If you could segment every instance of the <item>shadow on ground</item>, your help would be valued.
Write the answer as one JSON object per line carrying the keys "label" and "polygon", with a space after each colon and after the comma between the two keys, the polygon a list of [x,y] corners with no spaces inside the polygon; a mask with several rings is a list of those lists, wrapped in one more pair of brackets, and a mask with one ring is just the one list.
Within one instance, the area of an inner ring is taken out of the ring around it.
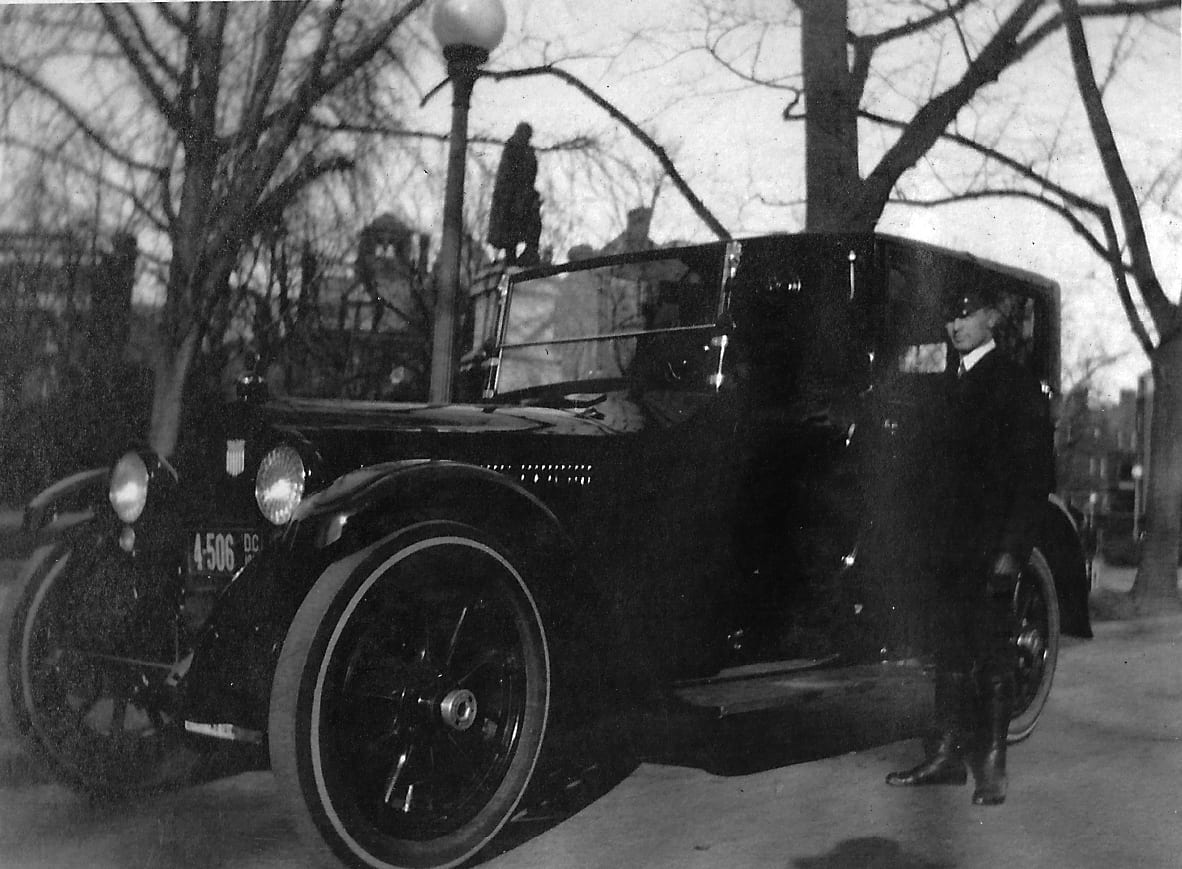
{"label": "shadow on ground", "polygon": [[[720,719],[700,711],[675,708],[614,715],[567,735],[549,749],[515,818],[489,846],[466,865],[473,867],[512,850],[555,827],[604,796],[643,763],[692,767],[723,777],[747,775],[843,754],[922,735],[930,723],[931,695],[929,686],[919,684],[913,692],[903,692],[891,702],[883,703],[881,694],[827,698],[777,711],[753,713]],[[865,839],[843,844],[859,852],[877,854],[866,866],[930,868],[926,863],[908,861],[895,844],[886,840],[882,847]],[[841,854],[821,855],[801,867],[850,866],[845,850]]]}
{"label": "shadow on ground", "polygon": [[866,837],[845,840],[836,845],[830,852],[814,857],[796,858],[791,865],[795,869],[863,869],[954,869],[956,863],[932,861],[904,850],[896,841],[882,837]]}

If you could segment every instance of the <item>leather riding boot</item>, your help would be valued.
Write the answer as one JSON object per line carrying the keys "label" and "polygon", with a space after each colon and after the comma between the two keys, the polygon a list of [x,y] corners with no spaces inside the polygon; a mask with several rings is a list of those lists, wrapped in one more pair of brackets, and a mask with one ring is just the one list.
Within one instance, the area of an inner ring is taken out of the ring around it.
{"label": "leather riding boot", "polygon": [[980,772],[972,799],[974,805],[998,805],[1004,803],[1007,788],[1006,759],[1008,729],[1013,705],[1013,678],[991,677],[984,683],[982,700],[986,718],[986,737],[982,755]]}
{"label": "leather riding boot", "polygon": [[935,688],[935,708],[939,737],[934,751],[921,763],[911,769],[889,773],[886,780],[890,786],[963,785],[967,780],[963,743],[964,735],[964,709],[967,698],[968,679],[964,673],[937,673]]}

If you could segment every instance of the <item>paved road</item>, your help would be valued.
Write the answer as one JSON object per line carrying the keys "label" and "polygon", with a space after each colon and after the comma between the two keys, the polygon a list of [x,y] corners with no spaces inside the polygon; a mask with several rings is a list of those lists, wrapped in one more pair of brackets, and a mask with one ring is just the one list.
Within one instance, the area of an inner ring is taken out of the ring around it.
{"label": "paved road", "polygon": [[[625,776],[550,789],[550,796],[511,828],[500,849],[481,858],[485,869],[651,869],[763,869],[993,869],[997,867],[1177,867],[1182,864],[1182,681],[1178,676],[1182,619],[1166,618],[1141,622],[1098,624],[1092,641],[1066,641],[1050,706],[1032,739],[1013,750],[1010,798],[1004,806],[988,810],[971,806],[968,787],[897,791],[882,783],[884,772],[915,760],[917,742],[903,739],[895,722],[907,708],[823,710],[808,720],[757,719],[706,734],[672,728],[654,736],[645,761]],[[270,774],[251,772],[149,801],[113,806],[91,804],[43,778],[10,742],[0,741],[0,867],[7,869],[190,869],[264,869],[310,865],[282,812]],[[1106,585],[1128,585],[1129,572],[1108,572]]]}

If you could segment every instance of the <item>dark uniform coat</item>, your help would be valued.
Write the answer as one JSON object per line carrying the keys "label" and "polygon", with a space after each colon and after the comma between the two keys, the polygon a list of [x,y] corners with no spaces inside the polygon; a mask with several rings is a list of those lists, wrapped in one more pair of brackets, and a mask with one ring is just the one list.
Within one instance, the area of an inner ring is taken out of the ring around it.
{"label": "dark uniform coat", "polygon": [[992,567],[999,553],[1009,553],[1019,566],[1027,563],[1053,482],[1053,436],[1048,404],[1038,382],[1021,366],[995,348],[958,379],[951,375],[946,457],[947,462],[946,563],[942,572],[937,630],[938,658],[957,671],[1003,672],[1012,667],[1009,634],[1012,629],[1008,595],[1000,597],[988,587]]}
{"label": "dark uniform coat", "polygon": [[1009,552],[1020,565],[1028,559],[1053,481],[1053,437],[1048,404],[1039,383],[1020,365],[995,348],[951,385],[948,438],[949,498],[949,551],[953,567],[965,582],[978,583],[998,553]]}

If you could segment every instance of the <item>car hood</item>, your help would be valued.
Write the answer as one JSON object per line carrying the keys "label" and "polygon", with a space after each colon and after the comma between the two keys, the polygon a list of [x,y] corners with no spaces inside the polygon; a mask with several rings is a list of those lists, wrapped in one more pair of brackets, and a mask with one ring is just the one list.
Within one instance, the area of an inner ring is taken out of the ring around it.
{"label": "car hood", "polygon": [[322,399],[281,398],[269,401],[263,410],[263,415],[272,426],[280,430],[293,431],[315,440],[316,433],[349,432],[432,434],[529,433],[533,435],[559,435],[604,436],[618,433],[593,407],[561,408],[510,405],[460,404],[439,405]]}

